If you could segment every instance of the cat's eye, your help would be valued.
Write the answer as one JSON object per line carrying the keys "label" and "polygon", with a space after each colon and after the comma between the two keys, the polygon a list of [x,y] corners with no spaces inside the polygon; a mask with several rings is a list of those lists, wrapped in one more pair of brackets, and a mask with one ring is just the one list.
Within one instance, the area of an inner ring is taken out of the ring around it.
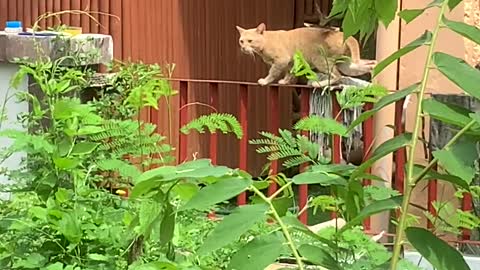
{"label": "cat's eye", "polygon": [[248,43],[251,43],[253,41],[250,39],[249,38]]}
{"label": "cat's eye", "polygon": [[240,43],[243,44],[245,42],[242,40],[240,40]]}

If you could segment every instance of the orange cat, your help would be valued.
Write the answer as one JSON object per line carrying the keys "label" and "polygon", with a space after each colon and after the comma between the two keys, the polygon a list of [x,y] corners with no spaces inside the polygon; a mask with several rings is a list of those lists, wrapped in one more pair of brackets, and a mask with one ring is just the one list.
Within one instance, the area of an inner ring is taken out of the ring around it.
{"label": "orange cat", "polygon": [[[323,73],[330,74],[330,78],[326,80],[312,83],[314,87],[323,87],[334,83],[341,78],[341,73],[348,76],[357,76],[371,72],[376,63],[374,60],[360,60],[360,50],[358,42],[355,38],[350,37],[344,41],[342,32],[325,28],[299,28],[291,30],[267,31],[264,22],[257,27],[252,29],[244,29],[237,26],[240,36],[239,41],[242,52],[251,55],[259,55],[270,68],[268,75],[264,78],[258,80],[259,85],[266,85],[271,83],[283,76],[278,82],[280,84],[289,84],[294,83],[295,79],[294,75],[289,72],[293,63],[293,56],[297,51],[301,51],[307,62],[319,72]],[[350,56],[351,60],[346,62],[339,63],[334,60],[342,56]],[[325,52],[322,54],[320,48]]]}

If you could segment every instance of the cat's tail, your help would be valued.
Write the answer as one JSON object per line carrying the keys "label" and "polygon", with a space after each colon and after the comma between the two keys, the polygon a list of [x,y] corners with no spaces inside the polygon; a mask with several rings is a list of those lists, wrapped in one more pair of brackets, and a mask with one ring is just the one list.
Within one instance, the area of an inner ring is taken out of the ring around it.
{"label": "cat's tail", "polygon": [[358,64],[361,60],[360,51],[360,46],[357,40],[353,37],[348,37],[345,41],[345,45],[347,46],[350,51],[350,55],[352,63]]}

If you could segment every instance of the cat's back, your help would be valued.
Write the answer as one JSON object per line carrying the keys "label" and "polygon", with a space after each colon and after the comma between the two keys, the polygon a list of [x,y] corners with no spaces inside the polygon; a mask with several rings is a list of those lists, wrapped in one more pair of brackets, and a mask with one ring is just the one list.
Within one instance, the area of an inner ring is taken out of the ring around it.
{"label": "cat's back", "polygon": [[[327,43],[337,43],[337,40],[343,41],[343,35],[341,32],[323,28],[303,27],[290,30],[268,31],[267,35],[269,40],[271,41],[269,45],[272,46],[280,46],[284,47],[293,53],[299,49],[310,51],[308,48],[313,47],[317,48],[319,45]],[[334,44],[327,44],[332,45]]]}

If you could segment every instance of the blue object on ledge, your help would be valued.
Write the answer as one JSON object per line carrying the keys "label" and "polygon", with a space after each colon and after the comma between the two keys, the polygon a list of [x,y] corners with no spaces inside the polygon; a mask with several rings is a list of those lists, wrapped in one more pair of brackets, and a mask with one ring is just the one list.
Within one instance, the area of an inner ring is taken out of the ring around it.
{"label": "blue object on ledge", "polygon": [[5,28],[22,28],[22,22],[20,21],[7,21],[5,26],[7,27]]}

